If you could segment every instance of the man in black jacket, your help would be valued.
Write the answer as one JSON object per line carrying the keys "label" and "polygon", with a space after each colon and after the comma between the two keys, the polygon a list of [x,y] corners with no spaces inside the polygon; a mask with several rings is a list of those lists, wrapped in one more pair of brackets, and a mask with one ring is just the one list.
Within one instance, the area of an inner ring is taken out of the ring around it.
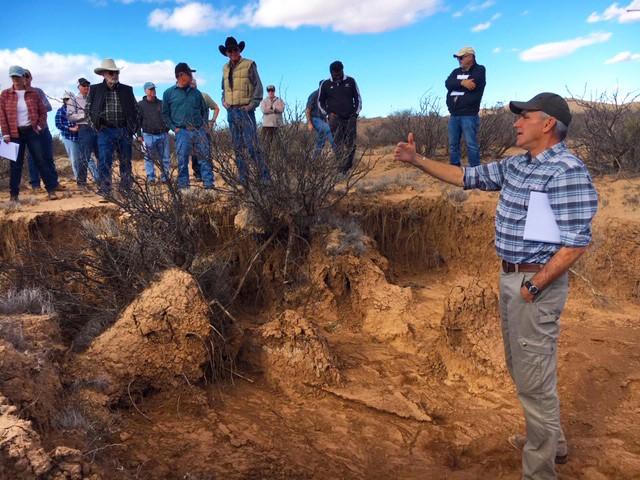
{"label": "man in black jacket", "polygon": [[145,82],[144,89],[146,95],[138,104],[140,116],[142,134],[138,136],[138,140],[145,145],[144,159],[147,181],[151,184],[156,184],[155,165],[159,166],[161,171],[161,178],[163,182],[167,182],[169,177],[170,169],[170,151],[168,129],[162,116],[162,101],[157,98],[156,93],[156,85],[152,82]]}
{"label": "man in black jacket", "polygon": [[91,124],[98,133],[99,163],[98,167],[100,180],[99,194],[107,194],[111,192],[113,155],[116,150],[119,154],[120,170],[120,185],[121,189],[127,189],[131,186],[132,178],[131,160],[132,156],[132,139],[138,128],[138,108],[132,87],[119,83],[119,70],[113,59],[104,59],[100,67],[93,69],[95,73],[104,77],[103,83],[91,86],[87,102],[87,108]]}
{"label": "man in black jacket", "polygon": [[331,79],[322,82],[319,89],[318,104],[323,114],[328,115],[328,122],[334,138],[337,159],[341,163],[340,171],[346,174],[352,167],[356,149],[355,143],[357,132],[357,118],[362,106],[361,96],[355,80],[351,77],[344,75],[343,65],[339,60],[330,64]]}
{"label": "man in black jacket", "polygon": [[476,63],[474,48],[465,47],[452,56],[458,60],[460,67],[453,70],[445,82],[447,90],[447,105],[450,115],[448,127],[448,135],[450,163],[457,166],[461,166],[460,143],[460,136],[464,135],[468,155],[469,165],[473,167],[480,164],[479,146],[477,136],[480,120],[478,115],[483,94],[486,83],[485,74],[485,67]]}

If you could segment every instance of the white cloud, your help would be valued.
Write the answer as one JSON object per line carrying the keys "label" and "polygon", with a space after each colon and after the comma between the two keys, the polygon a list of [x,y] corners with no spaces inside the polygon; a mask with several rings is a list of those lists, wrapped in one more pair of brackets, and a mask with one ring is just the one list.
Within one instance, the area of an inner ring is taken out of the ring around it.
{"label": "white cloud", "polygon": [[478,24],[471,28],[471,31],[474,32],[478,32],[486,30],[491,27],[491,22],[487,21],[489,22],[485,22]]}
{"label": "white cloud", "polygon": [[258,3],[248,3],[239,11],[232,8],[224,10],[217,10],[210,5],[196,2],[189,2],[171,11],[164,9],[155,9],[149,17],[149,25],[160,30],[175,30],[184,35],[194,35],[215,29],[226,30],[242,25],[267,28],[282,27],[293,29],[304,26],[316,26],[350,34],[383,32],[414,23],[420,18],[434,14],[441,9],[441,0],[399,0],[392,2],[385,0],[353,0],[346,4],[341,0],[308,0],[304,3],[297,0],[258,0]]}
{"label": "white cloud", "polygon": [[534,61],[540,61],[562,57],[569,55],[581,48],[595,44],[608,41],[611,37],[612,33],[593,33],[588,36],[563,41],[541,44],[528,49],[521,52],[519,56],[521,60],[529,62]]}
{"label": "white cloud", "polygon": [[495,47],[492,51],[494,54],[498,54],[502,52],[502,48],[500,47]]}
{"label": "white cloud", "polygon": [[612,57],[608,59],[603,63],[608,64],[614,64],[631,61],[640,61],[640,53],[632,53],[628,51],[624,51],[619,53]]}
{"label": "white cloud", "polygon": [[478,24],[471,28],[472,33],[473,32],[480,32],[489,29],[492,25],[494,21],[501,17],[501,13],[497,13],[493,15],[489,21]]}
{"label": "white cloud", "polygon": [[[34,85],[40,87],[51,97],[60,98],[64,90],[77,91],[76,82],[79,77],[85,77],[92,82],[101,82],[103,78],[93,73],[94,68],[100,65],[102,59],[94,55],[70,54],[64,54],[52,52],[37,53],[25,48],[21,48],[14,50],[0,49],[0,79],[5,89],[9,84],[8,71],[10,65],[19,65],[30,70],[34,79]],[[141,86],[147,81],[152,81],[158,84],[175,83],[174,71],[175,63],[170,60],[162,60],[145,63],[136,63],[121,59],[115,59],[116,65],[122,67],[120,79],[123,83],[133,86]]]}
{"label": "white cloud", "polygon": [[627,6],[621,7],[615,2],[605,9],[602,13],[592,12],[587,19],[587,23],[594,23],[602,21],[616,20],[620,23],[628,23],[640,21],[640,11],[634,11],[630,12],[627,10],[640,10],[640,0],[632,0]]}
{"label": "white cloud", "polygon": [[487,0],[481,3],[473,2],[468,4],[460,10],[453,13],[452,17],[460,17],[467,13],[479,11],[489,8],[495,4],[495,1],[491,0]]}
{"label": "white cloud", "polygon": [[166,31],[171,30],[175,30],[184,35],[196,35],[214,29],[233,29],[245,20],[241,15],[234,15],[231,9],[220,11],[208,4],[193,2],[175,8],[172,12],[165,9],[156,9],[151,12],[148,20],[149,26]]}

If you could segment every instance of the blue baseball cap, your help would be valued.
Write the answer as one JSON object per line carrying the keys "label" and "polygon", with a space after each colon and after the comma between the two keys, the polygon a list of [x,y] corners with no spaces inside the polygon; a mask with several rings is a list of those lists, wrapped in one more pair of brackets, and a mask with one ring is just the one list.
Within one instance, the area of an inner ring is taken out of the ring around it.
{"label": "blue baseball cap", "polygon": [[9,67],[9,76],[12,77],[16,76],[19,77],[23,77],[26,72],[25,69],[17,65],[14,65]]}
{"label": "blue baseball cap", "polygon": [[152,82],[146,82],[143,87],[145,91],[149,89],[155,89],[156,87],[154,83]]}

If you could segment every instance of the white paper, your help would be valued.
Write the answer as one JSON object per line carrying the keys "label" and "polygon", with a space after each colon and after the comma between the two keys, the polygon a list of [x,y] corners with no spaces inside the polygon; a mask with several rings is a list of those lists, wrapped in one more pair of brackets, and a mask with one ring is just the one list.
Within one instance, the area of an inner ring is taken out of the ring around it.
{"label": "white paper", "polygon": [[458,74],[457,77],[458,80],[465,80],[469,78],[469,75],[467,74]]}
{"label": "white paper", "polygon": [[6,143],[0,140],[0,156],[8,159],[12,161],[16,161],[18,156],[19,144],[12,142]]}
{"label": "white paper", "polygon": [[547,194],[543,192],[531,191],[530,194],[529,203],[523,236],[524,240],[528,240],[558,244],[560,243],[560,231],[555,219]]}
{"label": "white paper", "polygon": [[451,96],[461,96],[465,94],[465,92],[457,91],[452,91],[450,95]]}

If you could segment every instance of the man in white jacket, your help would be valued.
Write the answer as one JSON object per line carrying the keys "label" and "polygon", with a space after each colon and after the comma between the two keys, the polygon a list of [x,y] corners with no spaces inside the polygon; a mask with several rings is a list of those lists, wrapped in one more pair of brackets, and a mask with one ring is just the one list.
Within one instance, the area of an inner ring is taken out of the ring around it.
{"label": "man in white jacket", "polygon": [[263,121],[262,134],[265,147],[265,151],[269,151],[277,130],[281,126],[283,125],[283,114],[285,106],[284,101],[275,95],[275,85],[268,85],[266,91],[267,89],[268,96],[260,102],[260,107],[263,114]]}

